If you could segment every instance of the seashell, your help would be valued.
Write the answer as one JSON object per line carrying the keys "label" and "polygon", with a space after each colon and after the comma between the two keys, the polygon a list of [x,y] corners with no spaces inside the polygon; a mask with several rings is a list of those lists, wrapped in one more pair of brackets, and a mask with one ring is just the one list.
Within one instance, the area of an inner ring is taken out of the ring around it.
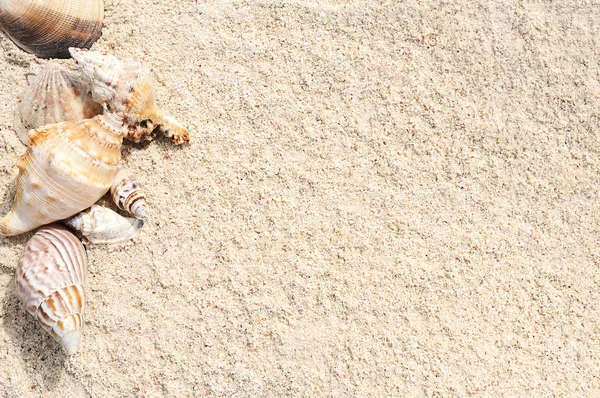
{"label": "seashell", "polygon": [[123,118],[129,130],[127,138],[135,142],[139,142],[150,135],[156,129],[177,144],[181,144],[189,141],[189,132],[175,120],[167,115],[155,105],[152,81],[149,71],[138,62],[123,62],[111,55],[103,55],[97,52],[83,49],[72,48],[70,51],[77,64],[82,75],[82,80],[87,83],[94,101],[107,105],[108,109]]}
{"label": "seashell", "polygon": [[127,132],[120,118],[110,112],[75,123],[63,122],[49,125],[39,129],[32,130],[29,135],[31,142],[26,152],[18,161],[19,174],[16,180],[16,195],[9,213],[0,220],[0,234],[5,236],[16,235],[33,229],[42,225],[67,218],[91,206],[109,190],[119,170],[120,152],[123,137]]}
{"label": "seashell", "polygon": [[57,63],[48,63],[37,77],[30,85],[24,94],[15,116],[15,128],[20,139],[25,145],[29,145],[29,130],[57,122],[75,122],[93,117],[103,112],[102,106],[92,100],[85,86],[75,77],[74,73]]}
{"label": "seashell", "polygon": [[85,250],[78,238],[65,228],[57,224],[51,224],[40,229],[32,236],[18,262],[16,270],[16,289],[18,297],[25,305],[29,313],[36,318],[43,328],[59,342],[69,354],[75,354],[80,344],[85,306],[85,293],[83,287],[86,279],[87,267],[87,260]]}
{"label": "seashell", "polygon": [[122,169],[117,175],[110,191],[114,201],[120,209],[130,213],[139,219],[145,219],[147,216],[147,209],[145,193],[137,180],[129,170]]}
{"label": "seashell", "polygon": [[79,231],[93,244],[103,244],[124,242],[134,238],[139,234],[144,224],[144,221],[136,218],[127,218],[122,216],[108,208],[97,205],[93,205],[90,209],[79,213],[63,222],[67,225]]}
{"label": "seashell", "polygon": [[89,48],[101,35],[104,13],[104,0],[0,0],[0,24],[8,36],[21,48],[42,58],[69,58],[69,47]]}

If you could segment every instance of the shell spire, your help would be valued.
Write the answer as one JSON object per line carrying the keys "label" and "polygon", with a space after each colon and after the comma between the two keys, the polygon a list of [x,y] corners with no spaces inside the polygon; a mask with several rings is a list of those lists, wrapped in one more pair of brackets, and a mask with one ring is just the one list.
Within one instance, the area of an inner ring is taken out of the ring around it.
{"label": "shell spire", "polygon": [[135,142],[139,142],[151,134],[156,128],[178,145],[190,141],[189,132],[179,123],[156,106],[155,102],[151,74],[138,62],[123,62],[111,55],[103,55],[98,52],[75,48],[70,48],[71,55],[76,62],[84,81],[88,84],[93,99],[97,102],[106,104],[109,110],[115,113],[124,119],[129,131],[127,138]]}
{"label": "shell spire", "polygon": [[148,215],[147,205],[145,192],[141,187],[135,176],[129,171],[123,168],[117,175],[111,189],[111,195],[115,203],[120,209],[128,212],[139,219],[145,219]]}
{"label": "shell spire", "polygon": [[43,0],[0,0],[0,24],[8,36],[21,48],[42,58],[69,58],[69,47],[89,48],[101,36],[104,16],[104,0]]}
{"label": "shell spire", "polygon": [[83,287],[85,283],[87,270],[87,260],[85,250],[79,239],[61,225],[52,224],[39,229],[28,242],[25,249],[18,262],[16,270],[16,289],[18,297],[25,305],[28,311],[55,340],[59,342],[69,354],[74,354],[80,345],[86,299]]}

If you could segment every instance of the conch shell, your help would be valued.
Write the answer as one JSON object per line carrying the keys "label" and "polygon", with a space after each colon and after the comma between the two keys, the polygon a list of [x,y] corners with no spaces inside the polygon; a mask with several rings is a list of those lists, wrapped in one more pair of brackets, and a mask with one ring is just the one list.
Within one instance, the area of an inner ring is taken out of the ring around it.
{"label": "conch shell", "polygon": [[86,279],[87,267],[87,260],[85,250],[80,240],[65,228],[55,223],[44,227],[37,231],[29,241],[18,262],[16,273],[16,289],[18,297],[25,305],[29,313],[37,319],[43,328],[59,342],[69,354],[74,354],[79,347],[86,299],[83,287]]}
{"label": "conch shell", "polygon": [[99,103],[106,104],[109,111],[118,115],[124,119],[129,131],[126,138],[139,143],[143,138],[147,138],[156,128],[176,144],[181,144],[189,141],[189,133],[182,125],[159,109],[155,104],[151,75],[139,62],[123,62],[111,55],[103,55],[94,51],[88,51],[84,49],[72,48],[70,51],[78,66],[82,76],[82,80],[88,84],[93,100]]}
{"label": "conch shell", "polygon": [[97,244],[105,244],[125,242],[139,235],[145,221],[135,218],[126,218],[111,210],[105,207],[97,205],[93,205],[90,209],[79,213],[65,221],[66,225],[80,231],[84,237],[88,239],[90,243]]}
{"label": "conch shell", "polygon": [[69,58],[69,47],[89,48],[101,36],[104,14],[104,0],[0,0],[0,24],[9,37],[21,48],[42,58]]}
{"label": "conch shell", "polygon": [[148,213],[145,193],[137,180],[129,170],[122,169],[116,177],[110,191],[113,199],[115,203],[120,209],[128,212],[138,219],[143,219],[147,218]]}
{"label": "conch shell", "polygon": [[31,142],[26,152],[18,161],[19,174],[16,181],[16,195],[9,213],[0,220],[0,234],[6,236],[16,235],[33,229],[39,226],[69,217],[91,206],[109,190],[119,170],[120,152],[123,136],[128,133],[120,118],[111,113],[107,113],[75,123],[63,122],[49,125],[37,130],[32,130],[29,135]]}
{"label": "conch shell", "polygon": [[85,85],[81,83],[74,73],[55,61],[46,65],[34,81],[30,85],[24,94],[15,116],[15,128],[20,139],[25,145],[29,145],[29,130],[41,127],[50,124],[60,122],[76,122],[93,117],[103,112],[102,106],[93,101]]}

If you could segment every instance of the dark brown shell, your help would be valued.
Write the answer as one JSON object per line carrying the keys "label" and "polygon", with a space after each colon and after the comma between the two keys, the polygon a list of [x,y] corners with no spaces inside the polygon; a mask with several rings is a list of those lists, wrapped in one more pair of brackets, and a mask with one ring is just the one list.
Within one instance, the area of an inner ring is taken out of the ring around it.
{"label": "dark brown shell", "polygon": [[42,58],[70,58],[68,47],[89,48],[101,36],[102,24],[104,13],[104,0],[0,0],[0,24],[5,32],[19,47]]}

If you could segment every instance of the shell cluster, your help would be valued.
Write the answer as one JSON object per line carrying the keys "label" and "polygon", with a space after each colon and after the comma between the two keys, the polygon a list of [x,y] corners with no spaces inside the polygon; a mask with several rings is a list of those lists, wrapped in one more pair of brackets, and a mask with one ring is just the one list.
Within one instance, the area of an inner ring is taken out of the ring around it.
{"label": "shell cluster", "polygon": [[[56,222],[61,221],[93,244],[119,243],[135,238],[140,232],[148,215],[146,194],[133,174],[120,166],[122,139],[137,141],[148,138],[155,131],[161,132],[176,144],[189,142],[189,134],[186,129],[156,106],[149,72],[138,62],[124,62],[112,56],[71,47],[70,52],[76,63],[75,71],[50,62],[27,89],[15,114],[15,127],[21,139],[29,147],[17,163],[19,173],[16,179],[16,193],[10,210],[0,221],[0,234],[4,236],[18,235],[40,227],[27,244],[17,266],[17,292],[29,311],[50,334],[70,353],[74,353],[79,345],[85,305],[84,285],[87,263],[84,247],[75,234]],[[127,217],[95,203],[109,192],[117,208],[133,217]],[[0,10],[9,2],[0,0]],[[0,11],[0,22],[5,27]]]}

